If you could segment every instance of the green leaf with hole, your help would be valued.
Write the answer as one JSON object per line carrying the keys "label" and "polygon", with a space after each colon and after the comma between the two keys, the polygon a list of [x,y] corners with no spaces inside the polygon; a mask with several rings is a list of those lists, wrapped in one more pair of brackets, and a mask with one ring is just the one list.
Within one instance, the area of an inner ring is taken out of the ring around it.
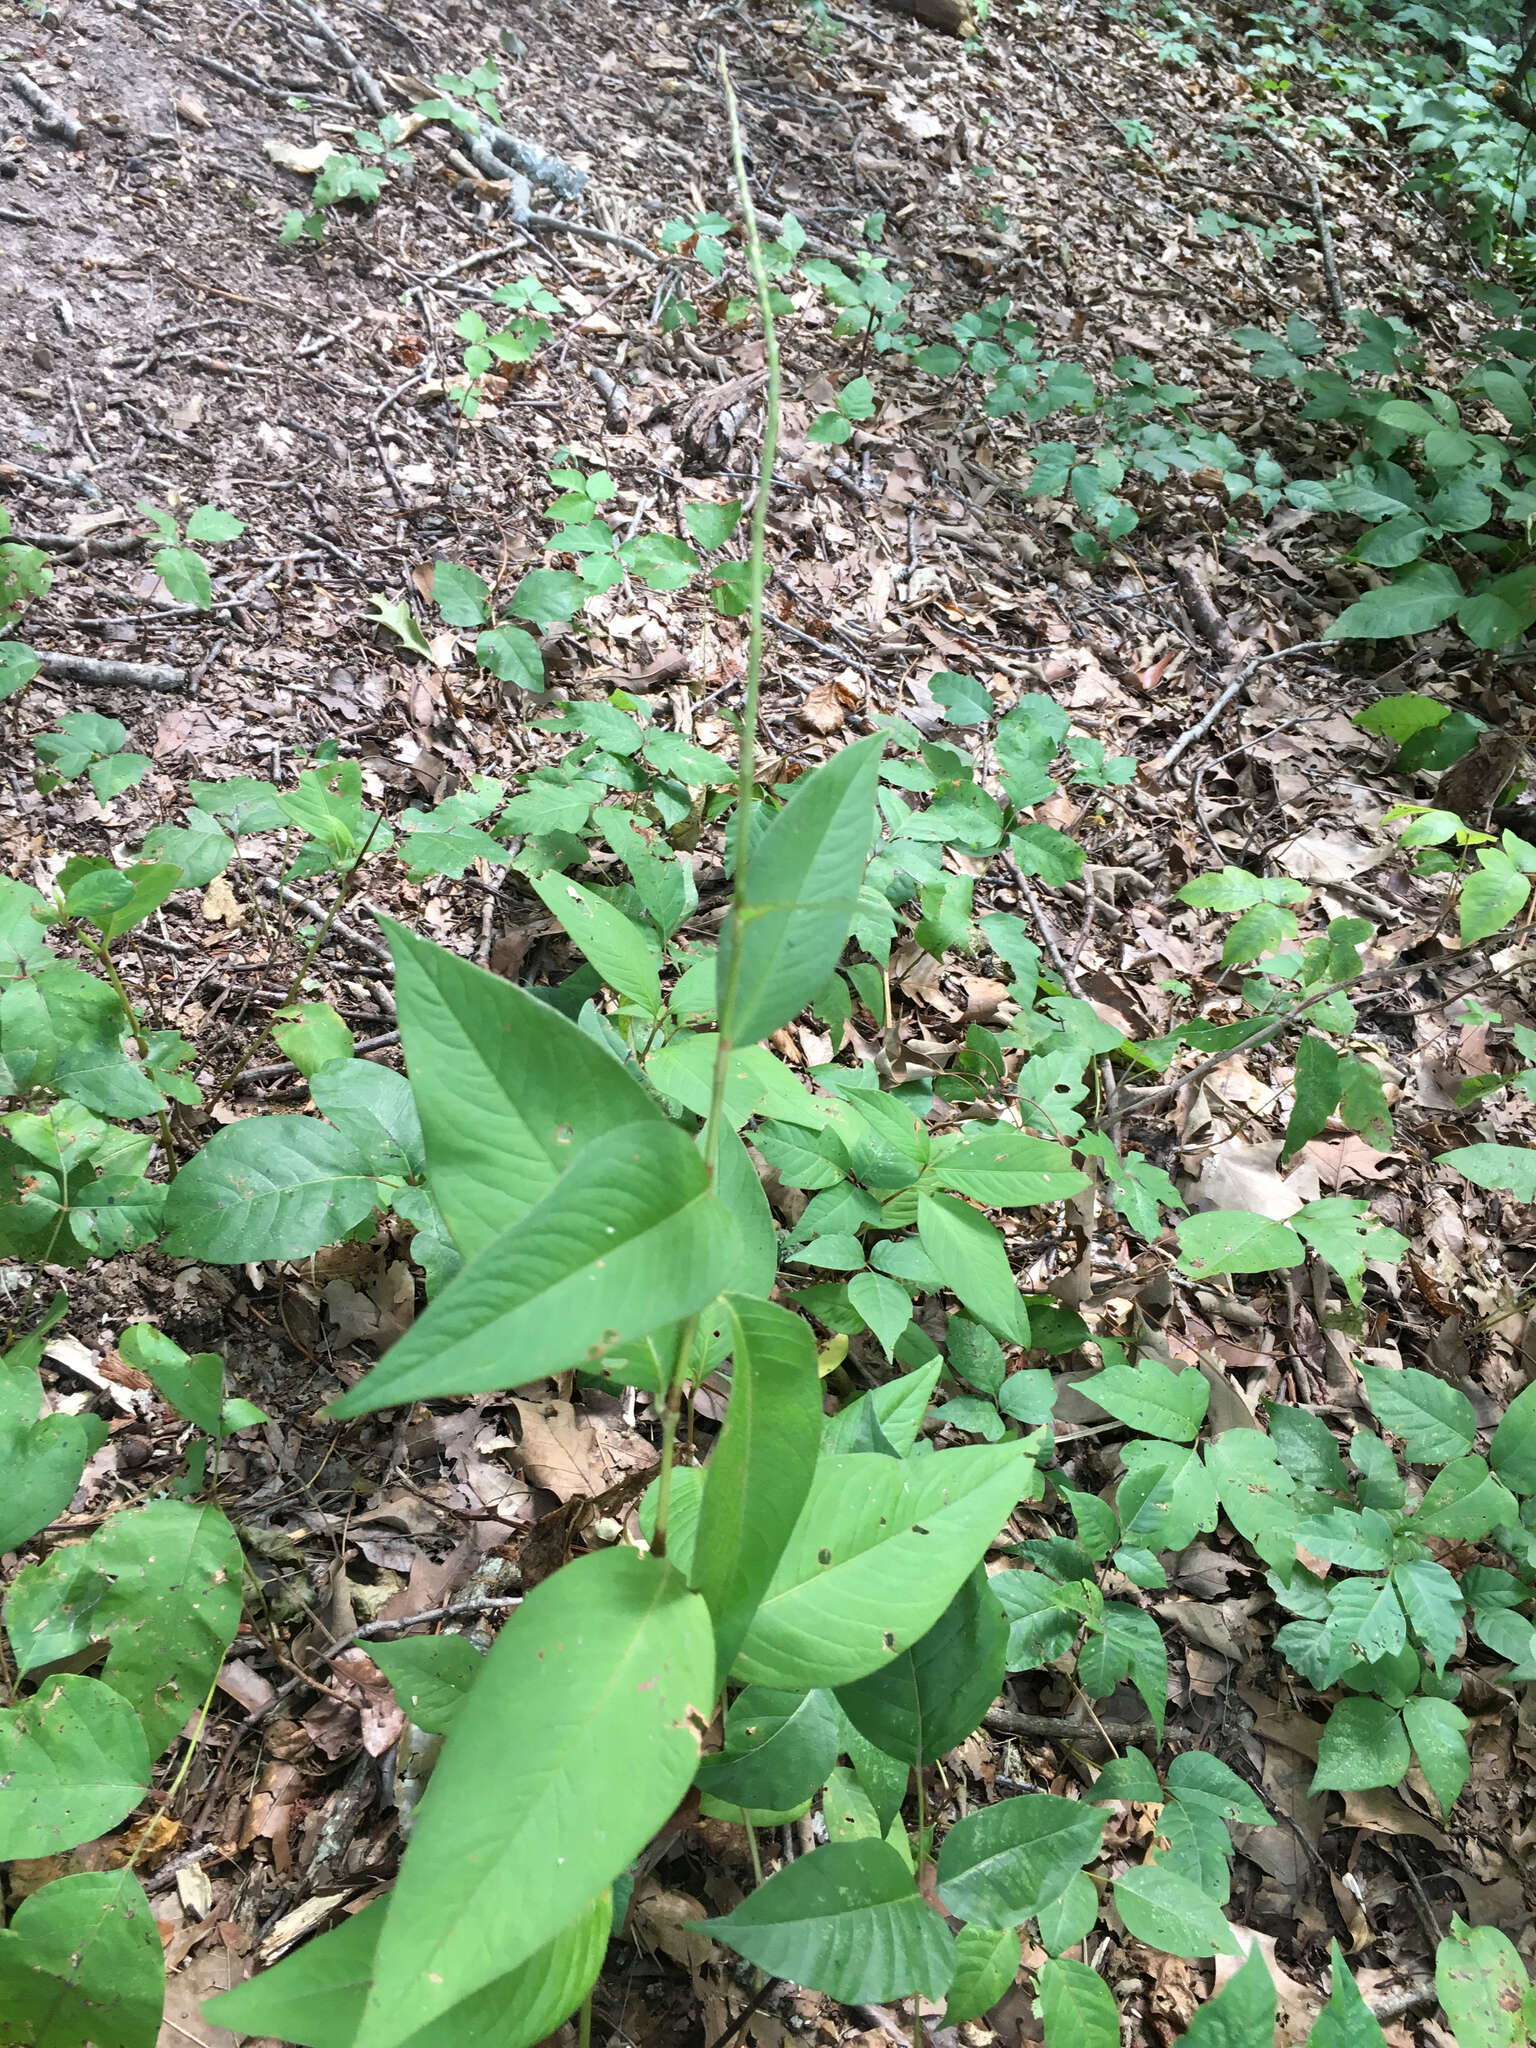
{"label": "green leaf with hole", "polygon": [[740,1251],[730,1215],[713,1194],[703,1159],[677,1126],[647,1122],[621,1127],[590,1143],[536,1207],[490,1242],[443,1288],[411,1329],[330,1412],[344,1418],[400,1402],[482,1392],[518,1385],[570,1367],[594,1368],[607,1353],[696,1312],[715,1298]]}
{"label": "green leaf with hole", "polygon": [[853,1726],[882,1753],[916,1764],[936,1762],[973,1733],[1003,1688],[1009,1624],[983,1566],[976,1567],[942,1615],[918,1642],[866,1677],[838,1690],[836,1699]]}
{"label": "green leaf with hole", "polygon": [[620,1547],[586,1554],[535,1587],[502,1630],[447,1738],[400,1870],[375,1958],[375,1975],[354,2048],[397,2048],[460,2002],[525,1963],[595,1902],[671,1814],[694,1775],[715,1692],[713,1635],[707,1608],[667,1562]]}
{"label": "green leaf with hole", "polygon": [[[729,1671],[806,1503],[821,1442],[823,1419],[815,1339],[805,1319],[773,1303],[733,1294],[727,1297],[727,1332],[732,1354],[731,1392],[725,1422],[708,1467],[690,1582],[706,1601],[715,1624],[719,1670]],[[740,1803],[760,1805],[775,1803],[754,1798]]]}
{"label": "green leaf with hole", "polygon": [[78,2048],[88,2040],[98,2048],[153,2048],[161,2032],[166,1971],[153,1911],[138,1879],[129,1870],[69,1873],[23,1899],[0,1938],[0,2048]]}
{"label": "green leaf with hole", "polygon": [[835,968],[852,928],[875,822],[874,801],[884,735],[877,734],[845,748],[796,783],[789,799],[758,837],[749,862],[740,932],[727,923],[721,942],[717,972],[721,1031],[737,1046],[767,1038],[815,998]]}
{"label": "green leaf with hole", "polygon": [[1062,1894],[1074,1876],[1098,1854],[1107,1816],[1091,1804],[1042,1793],[1028,1793],[1001,1800],[957,1820],[945,1838],[937,1864],[937,1893],[944,1907],[961,1918],[995,1927],[1018,1926]]}
{"label": "green leaf with hole", "polygon": [[955,1945],[943,1922],[919,1894],[912,1874],[894,1849],[882,1841],[861,1840],[830,1844],[781,1868],[728,1915],[694,1924],[766,1971],[848,2004],[896,1999],[917,1992],[931,1999],[944,1996],[958,1966]]}
{"label": "green leaf with hole", "polygon": [[651,1095],[606,1048],[543,1001],[388,920],[382,920],[391,949],[401,1034],[425,1145],[429,1184],[457,1247],[471,1257],[532,1208],[592,1141],[620,1125],[665,1120]]}
{"label": "green leaf with hole", "polygon": [[1436,1990],[1460,2048],[1524,2048],[1528,2035],[1526,2020],[1532,2008],[1530,1981],[1518,1951],[1507,1935],[1494,1926],[1470,1927],[1453,1915],[1450,1934],[1437,1945],[1435,1969]]}
{"label": "green leaf with hole", "polygon": [[17,1575],[5,1604],[6,1626],[21,1673],[79,1653],[95,1642],[110,1643],[103,1678],[138,1712],[152,1755],[159,1755],[200,1707],[239,1625],[243,1560],[239,1541],[227,1518],[214,1507],[162,1499],[118,1513],[85,1542],[63,1546]]}
{"label": "green leaf with hole", "polygon": [[1034,1466],[1017,1443],[946,1450],[910,1463],[869,1451],[821,1457],[809,1496],[736,1661],[734,1676],[787,1689],[844,1686],[876,1670],[919,1641],[939,1619],[1033,1480]]}
{"label": "green leaf with hole", "polygon": [[44,1679],[37,1692],[12,1709],[0,1711],[0,1861],[54,1855],[101,1836],[137,1806],[149,1788],[150,1759],[143,1731],[132,1705],[114,1689],[96,1678],[66,1674]]}

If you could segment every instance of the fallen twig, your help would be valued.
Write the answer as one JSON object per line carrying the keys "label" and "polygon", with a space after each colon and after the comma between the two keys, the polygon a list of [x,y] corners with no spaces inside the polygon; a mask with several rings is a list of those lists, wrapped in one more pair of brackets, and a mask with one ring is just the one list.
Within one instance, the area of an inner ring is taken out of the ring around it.
{"label": "fallen twig", "polygon": [[1188,557],[1173,564],[1175,580],[1190,620],[1207,644],[1223,663],[1229,666],[1240,659],[1239,648],[1198,573],[1195,562]]}
{"label": "fallen twig", "polygon": [[1150,1720],[1135,1721],[1101,1720],[1096,1724],[1069,1717],[1026,1713],[996,1704],[986,1713],[985,1726],[994,1732],[1059,1741],[1108,1741],[1118,1743],[1136,1743],[1146,1738],[1152,1731]]}
{"label": "fallen twig", "polygon": [[1348,324],[1348,312],[1344,299],[1337,268],[1335,249],[1318,179],[1315,173],[1289,145],[1271,133],[1269,139],[1275,148],[1296,168],[1307,184],[1310,209],[1312,213],[1331,309],[1340,325]]}
{"label": "fallen twig", "polygon": [[33,111],[35,126],[43,132],[54,136],[63,141],[73,150],[83,147],[85,139],[85,126],[69,113],[21,69],[8,73],[8,82],[13,94],[23,100]]}
{"label": "fallen twig", "polygon": [[1332,643],[1322,641],[1311,641],[1264,653],[1246,662],[1203,717],[1179,736],[1160,757],[1147,766],[1153,774],[1166,771],[1197,741],[1209,731],[1228,707],[1242,693],[1255,670],[1267,664],[1289,656],[1322,649]]}
{"label": "fallen twig", "polygon": [[306,0],[292,0],[295,10],[310,22],[337,59],[346,69],[353,89],[378,117],[383,118],[388,113],[388,103],[378,82],[360,61],[345,40],[321,11]]}
{"label": "fallen twig", "polygon": [[142,664],[96,659],[77,655],[36,651],[40,671],[47,676],[90,684],[141,688],[159,692],[171,692],[187,687],[187,673],[184,669],[162,664]]}
{"label": "fallen twig", "polygon": [[552,233],[566,233],[601,244],[618,248],[648,262],[656,262],[655,253],[637,241],[616,232],[561,217],[530,212],[520,224],[537,232]]}

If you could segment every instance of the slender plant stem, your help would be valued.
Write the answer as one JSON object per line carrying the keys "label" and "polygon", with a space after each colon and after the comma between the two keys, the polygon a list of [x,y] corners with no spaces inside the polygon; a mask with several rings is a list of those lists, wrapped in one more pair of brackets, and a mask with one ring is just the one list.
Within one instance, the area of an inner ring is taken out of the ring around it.
{"label": "slender plant stem", "polygon": [[[779,430],[781,375],[770,289],[746,168],[738,106],[723,54],[719,68],[729,128],[736,186],[743,213],[745,245],[762,324],[767,372],[763,438],[750,529],[751,593],[745,697],[738,727],[737,799],[732,838],[732,895],[718,956],[725,965],[725,982],[718,995],[719,1034],[704,1132],[704,1159],[711,1181],[716,1172],[732,1046],[731,1027],[740,977],[740,937],[747,908],[746,894],[763,645],[767,514]],[[673,1468],[684,1386],[698,1337],[699,1317],[695,1314],[683,1326],[666,1394],[652,1551],[664,1556],[669,1524]]]}
{"label": "slender plant stem", "polygon": [[[135,1009],[110,954],[109,942],[104,938],[98,941],[87,939],[85,943],[102,968],[126,1018],[129,1030],[141,1060],[148,1057],[148,1043]],[[167,1111],[162,1107],[156,1114],[166,1161],[168,1178],[174,1179],[177,1172],[177,1159]]]}
{"label": "slender plant stem", "polygon": [[592,2027],[592,1993],[589,1989],[579,2009],[578,2018],[577,2048],[590,2048]]}

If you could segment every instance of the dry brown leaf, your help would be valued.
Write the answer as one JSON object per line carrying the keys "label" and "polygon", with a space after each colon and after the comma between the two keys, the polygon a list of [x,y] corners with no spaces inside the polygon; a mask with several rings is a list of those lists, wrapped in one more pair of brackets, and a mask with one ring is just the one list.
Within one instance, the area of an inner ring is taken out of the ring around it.
{"label": "dry brown leaf", "polygon": [[567,1402],[516,1400],[511,1404],[519,1417],[524,1474],[533,1484],[546,1489],[563,1502],[575,1497],[590,1498],[604,1491],[614,1478],[591,1423]]}
{"label": "dry brown leaf", "polygon": [[202,917],[210,923],[221,923],[232,929],[242,923],[247,915],[247,907],[239,901],[227,877],[220,875],[212,880],[205,891],[201,903]]}
{"label": "dry brown leaf", "polygon": [[264,140],[263,150],[271,161],[300,175],[310,176],[317,175],[334,152],[333,145],[327,141],[302,147],[284,139],[274,137]]}
{"label": "dry brown leaf", "polygon": [[830,735],[841,730],[845,722],[845,713],[835,685],[827,682],[815,686],[808,693],[800,706],[799,715],[801,722],[811,730],[823,735]]}
{"label": "dry brown leaf", "polygon": [[1381,1787],[1367,1790],[1342,1792],[1345,1823],[1368,1832],[1392,1836],[1409,1835],[1429,1842],[1443,1851],[1450,1847],[1449,1838],[1425,1816],[1416,1813],[1390,1788]]}

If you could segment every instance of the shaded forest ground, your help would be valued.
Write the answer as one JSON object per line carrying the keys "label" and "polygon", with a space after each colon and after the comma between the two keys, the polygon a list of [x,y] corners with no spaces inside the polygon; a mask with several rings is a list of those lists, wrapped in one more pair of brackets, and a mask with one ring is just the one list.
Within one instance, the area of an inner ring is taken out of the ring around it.
{"label": "shaded forest ground", "polygon": [[[17,130],[0,170],[0,486],[19,535],[47,547],[60,573],[27,629],[40,649],[183,668],[189,685],[164,697],[41,680],[13,712],[0,838],[13,875],[128,842],[177,809],[189,777],[284,776],[328,738],[360,756],[373,802],[428,805],[480,772],[515,780],[555,748],[520,693],[456,659],[416,660],[367,616],[371,598],[422,606],[438,557],[504,577],[543,548],[551,465],[607,469],[624,512],[677,531],[682,497],[745,495],[754,459],[760,343],[694,271],[699,326],[662,333],[657,311],[682,274],[659,240],[664,224],[732,208],[715,53],[730,57],[764,216],[795,213],[816,253],[850,261],[871,214],[932,327],[1006,294],[1053,354],[1100,369],[1129,353],[1201,391],[1201,418],[1262,446],[1267,398],[1229,331],[1329,312],[1318,244],[1199,233],[1203,208],[1307,227],[1316,174],[1346,300],[1408,321],[1436,372],[1486,320],[1464,248],[1386,149],[1299,160],[1235,123],[1248,91],[1219,60],[1168,69],[1133,25],[1068,1],[996,17],[974,48],[855,5],[822,22],[791,7],[574,4],[337,7],[352,49],[403,110],[432,77],[500,52],[508,124],[590,174],[576,216],[609,240],[510,225],[427,146],[372,211],[333,214],[317,251],[280,248],[276,231],[308,183],[273,159],[363,118],[335,50],[285,8],[68,3],[6,21],[5,48],[90,125],[86,150]],[[197,2004],[373,1890],[397,1857],[365,1664],[239,1726],[359,1622],[439,1608],[491,1557],[577,1541],[582,1505],[631,1476],[636,1444],[602,1402],[492,1404],[341,1438],[314,1413],[413,1313],[411,1276],[386,1238],[280,1271],[123,1260],[78,1277],[56,1372],[93,1374],[119,1425],[69,1523],[83,1530],[175,1468],[176,1427],[114,1362],[113,1335],[140,1316],[228,1357],[237,1386],[277,1418],[230,1463],[224,1494],[269,1588],[150,1878],[173,1972],[164,2042],[224,2042]],[[1290,510],[1232,537],[1214,479],[1139,492],[1143,521],[1121,564],[1090,572],[1068,546],[1068,519],[1019,495],[1029,433],[912,374],[882,382],[880,411],[844,450],[805,439],[851,366],[815,305],[790,324],[763,735],[784,764],[809,764],[876,710],[933,722],[932,673],[966,670],[997,692],[1048,691],[1109,751],[1155,762],[1202,716],[1222,665],[1211,622],[1254,653],[1314,640],[1354,590],[1289,547]],[[1286,1695],[1258,1582],[1237,1557],[1199,1544],[1158,1609],[1176,1662],[1171,1727],[1252,1775],[1285,1825],[1243,1834],[1231,1918],[1276,1944],[1283,2013],[1304,2026],[1330,1935],[1343,1937],[1395,2040],[1439,2040],[1425,1966],[1451,1911],[1525,1935],[1533,1725],[1527,1694],[1469,1681],[1475,1778],[1449,1829],[1414,1790],[1306,1798],[1318,1727]],[[1170,1021],[1169,983],[1214,975],[1173,898],[1193,873],[1257,857],[1388,927],[1406,959],[1431,935],[1436,899],[1392,860],[1382,814],[1406,791],[1349,716],[1382,691],[1390,666],[1327,650],[1272,663],[1177,772],[1144,775],[1086,818],[1066,796],[1054,821],[1087,836],[1086,884],[1045,895],[1043,937],[1099,1010],[1142,1038]],[[1487,966],[1386,985],[1370,1014],[1403,1104],[1402,1148],[1384,1156],[1345,1136],[1307,1147],[1314,1192],[1363,1192],[1414,1245],[1410,1284],[1366,1356],[1429,1362],[1494,1414],[1531,1370],[1520,1291],[1530,1249],[1499,1234],[1497,1198],[1453,1199],[1424,1161],[1459,1136],[1456,1089],[1489,1058],[1455,1001],[1500,986],[1505,1014],[1526,1021],[1503,954]],[[720,2034],[735,1984],[725,1959],[679,1924],[730,1902],[740,1852],[703,1822],[659,1845],[599,1994],[599,2025],[633,2046]],[[578,700],[626,687],[706,748],[743,679],[744,631],[696,595],[627,588],[544,646],[550,680]],[[1331,1339],[1313,1302],[1279,1285],[1243,1300],[1120,1268],[1110,1246],[1036,1252],[1070,1300],[1142,1300],[1174,1358],[1327,1406]],[[145,930],[138,968],[206,1060],[221,1061],[282,997],[295,954],[268,926],[259,874]],[[1209,1202],[1262,1209],[1278,1199],[1276,1089],[1238,1058],[1135,1133],[1146,1152]],[[393,868],[368,901],[502,972],[534,979],[571,963],[516,878],[407,884]],[[493,284],[529,273],[560,301],[552,340],[462,420],[443,397],[462,355],[453,325]],[[972,1022],[996,1015],[999,983],[908,947],[892,964],[900,1009],[883,1057],[939,1066]],[[119,717],[155,768],[107,814],[83,785],[36,794],[25,738],[84,707]],[[147,563],[135,503],[177,501],[234,512],[248,529],[220,558],[210,615],[178,613]],[[380,946],[356,903],[321,956],[312,987],[380,1046],[393,1028]],[[1169,2039],[1206,1989],[1205,1969],[1126,1944],[1099,1961],[1143,2039]],[[1503,720],[1519,676],[1464,646],[1425,643],[1389,671]],[[956,1756],[953,1782],[1074,1783],[1072,1758],[994,1726]],[[890,2032],[890,2014],[837,2015],[808,1993],[753,2023],[758,2039]],[[275,1060],[247,1071],[237,1107],[304,1100],[292,1069]],[[989,2022],[1007,2046],[1039,2035],[1022,1989]],[[1014,1704],[1049,1714],[1066,1702],[1031,1673]],[[989,901],[1029,912],[1004,882]],[[805,1030],[792,1056],[827,1057]]]}

